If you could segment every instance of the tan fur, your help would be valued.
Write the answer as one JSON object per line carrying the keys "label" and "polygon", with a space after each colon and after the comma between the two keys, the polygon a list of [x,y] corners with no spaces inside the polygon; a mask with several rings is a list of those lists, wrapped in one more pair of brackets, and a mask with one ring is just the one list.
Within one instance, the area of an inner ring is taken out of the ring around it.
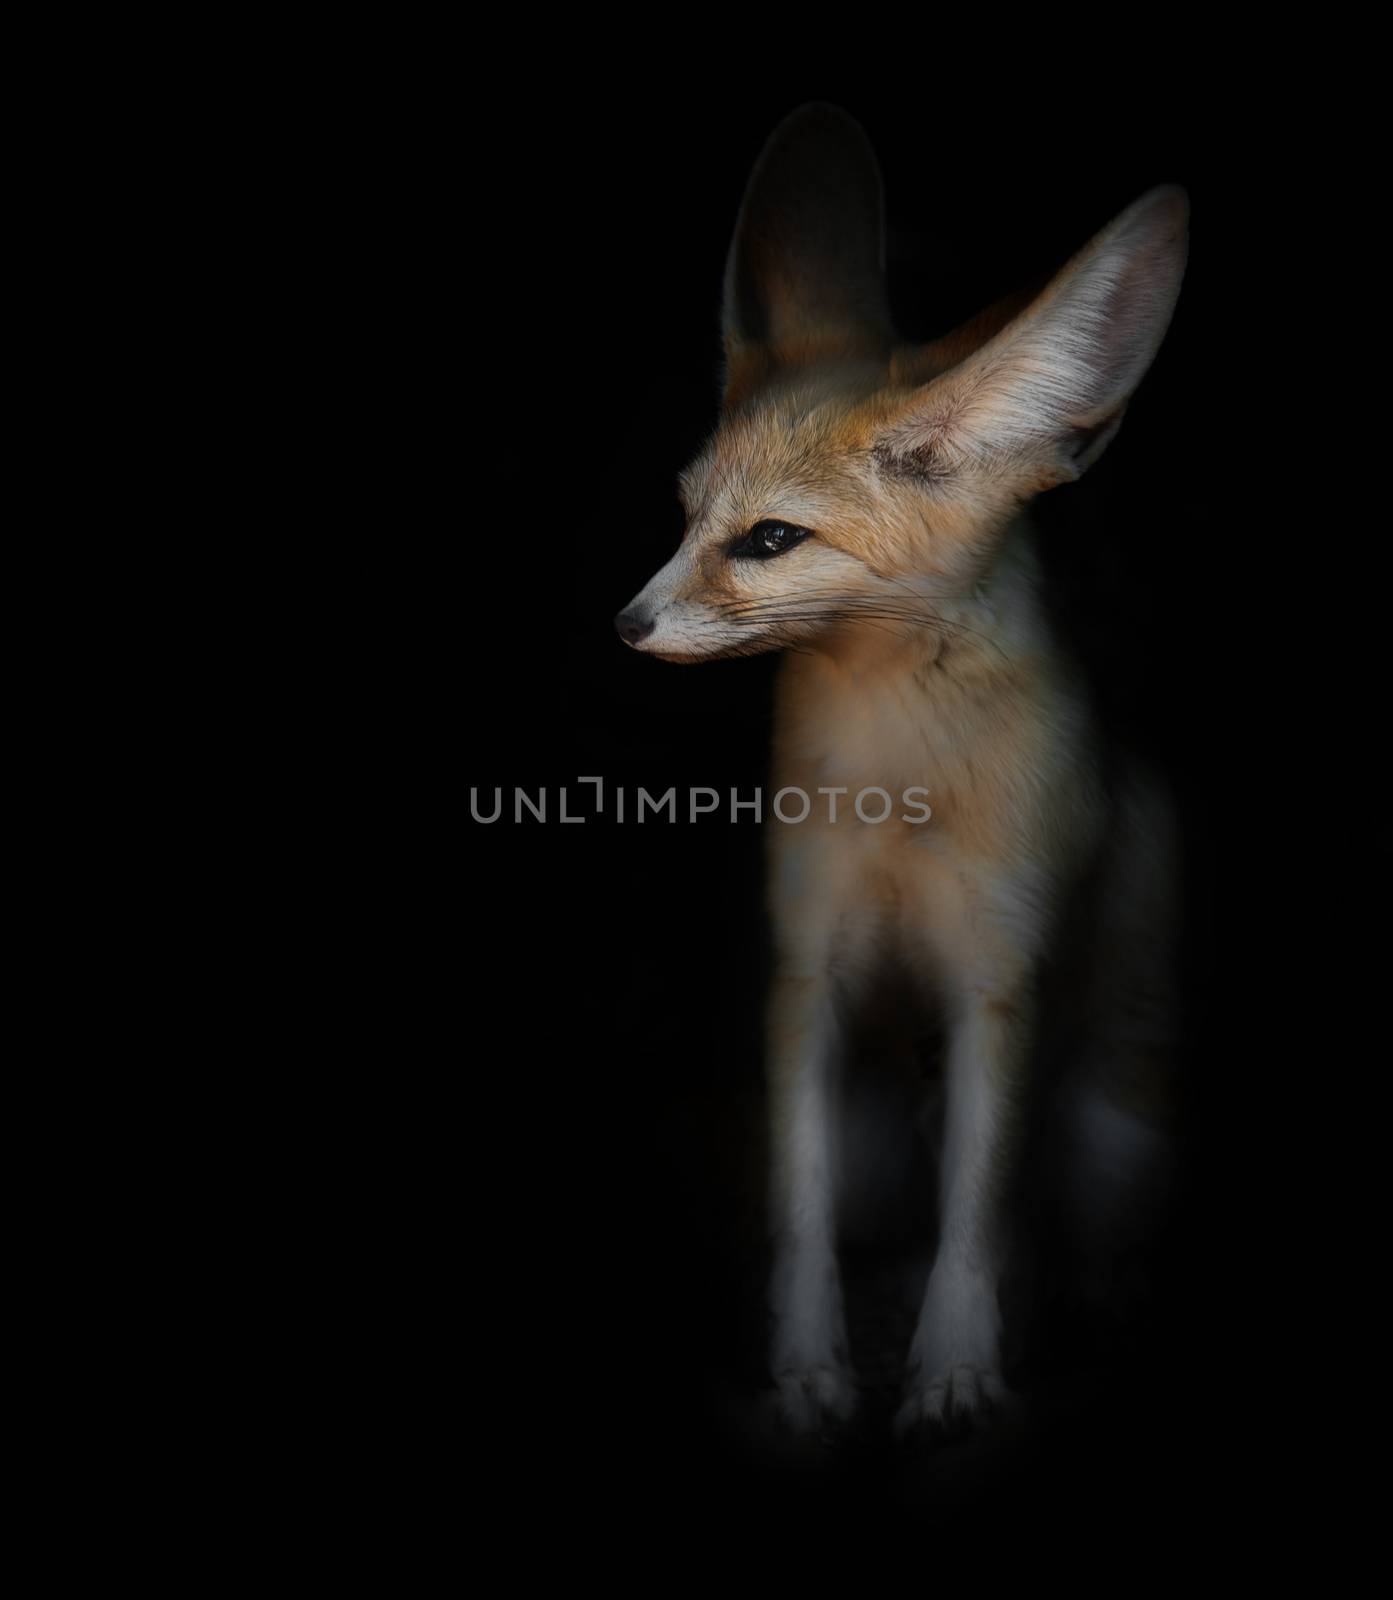
{"label": "tan fur", "polygon": [[[775,700],[774,789],[798,788],[818,800],[807,822],[769,827],[770,895],[778,961],[770,1004],[771,1214],[777,1245],[774,1369],[790,1421],[842,1415],[853,1403],[833,1254],[839,1016],[885,959],[899,959],[949,1016],[948,1121],[940,1247],[910,1361],[909,1425],[977,1410],[999,1395],[995,1287],[1002,1251],[1000,1197],[1011,1168],[1035,1039],[1039,969],[1052,950],[1069,897],[1105,857],[1120,895],[1148,882],[1146,904],[1162,915],[1164,864],[1140,875],[1130,866],[1165,834],[1163,812],[1143,785],[1111,807],[1089,705],[1067,655],[1050,635],[1039,600],[1027,505],[1035,493],[1080,474],[1108,442],[1165,329],[1184,265],[1185,200],[1178,190],[1154,190],[1101,232],[1039,294],[1013,296],[929,345],[893,342],[879,276],[879,179],[859,128],[842,114],[816,105],[788,119],[752,176],[726,275],[726,395],[720,426],[680,479],[688,525],[681,549],[630,608],[653,632],[636,647],[675,662],[787,647]],[[1093,982],[1100,1080],[1136,1085],[1162,1027],[1106,1031],[1104,1012],[1140,1014],[1129,996],[1163,991],[1145,934],[1116,911],[1099,916],[1124,944],[1126,976]],[[913,785],[928,790],[932,822],[862,822],[850,799],[873,785],[897,798]],[[733,544],[764,519],[811,530],[813,536],[767,562],[732,557]],[[827,818],[818,790],[844,786],[839,819]]]}

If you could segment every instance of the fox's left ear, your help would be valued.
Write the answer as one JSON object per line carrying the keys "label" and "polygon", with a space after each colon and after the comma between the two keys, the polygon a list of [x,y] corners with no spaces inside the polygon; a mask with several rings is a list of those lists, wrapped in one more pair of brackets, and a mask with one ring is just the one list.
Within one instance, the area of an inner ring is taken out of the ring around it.
{"label": "fox's left ear", "polygon": [[1024,470],[1040,488],[1077,478],[1100,455],[1117,430],[1128,401],[1161,346],[1179,291],[1187,254],[1188,200],[1183,188],[1169,184],[1146,193],[1089,242],[1025,309],[957,366],[910,394],[876,448],[881,463],[901,473],[944,482],[971,466]]}
{"label": "fox's left ear", "polygon": [[888,358],[893,339],[885,289],[883,199],[880,168],[865,131],[850,114],[826,102],[811,102],[790,113],[770,136],[750,175],[727,257],[722,314],[727,402],[739,399],[771,371],[830,356]]}

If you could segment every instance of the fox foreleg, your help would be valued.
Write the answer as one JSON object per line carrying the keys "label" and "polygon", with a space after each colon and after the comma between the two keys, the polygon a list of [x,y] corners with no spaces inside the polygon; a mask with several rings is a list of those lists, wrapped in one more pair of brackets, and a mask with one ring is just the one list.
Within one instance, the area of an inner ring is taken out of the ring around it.
{"label": "fox foreleg", "polygon": [[963,1002],[951,1029],[946,1066],[947,1097],[941,1181],[940,1238],[909,1355],[906,1397],[895,1423],[901,1434],[923,1424],[939,1432],[969,1425],[978,1414],[996,1409],[1008,1396],[1001,1375],[998,1287],[1004,1251],[1004,1205],[1018,1133],[1017,1101],[1030,1047],[1031,1004],[1022,986],[1004,993],[975,993]]}

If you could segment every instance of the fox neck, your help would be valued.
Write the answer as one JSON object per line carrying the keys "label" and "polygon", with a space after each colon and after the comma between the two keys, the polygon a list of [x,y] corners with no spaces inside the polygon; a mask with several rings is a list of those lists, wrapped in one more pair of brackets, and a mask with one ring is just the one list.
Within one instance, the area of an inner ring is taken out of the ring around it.
{"label": "fox neck", "polygon": [[937,597],[927,604],[924,625],[877,620],[849,623],[817,642],[813,653],[850,682],[869,690],[877,680],[916,686],[919,696],[930,699],[943,692],[956,693],[969,684],[983,684],[1049,649],[1051,643],[1039,592],[1039,566],[1034,547],[1035,532],[1024,512],[1005,529],[989,571],[975,586],[952,598]]}
{"label": "fox neck", "polygon": [[1019,758],[1030,762],[1040,742],[1054,739],[1075,720],[1062,707],[1083,705],[1071,691],[1069,669],[1052,645],[1039,595],[1029,527],[1022,519],[1011,527],[989,575],[974,593],[932,608],[941,621],[921,626],[864,624],[823,642],[820,649],[788,655],[780,676],[774,755],[777,781],[810,789],[826,784],[877,785],[895,794],[909,785],[930,784],[935,805],[954,794],[971,810],[977,775]]}

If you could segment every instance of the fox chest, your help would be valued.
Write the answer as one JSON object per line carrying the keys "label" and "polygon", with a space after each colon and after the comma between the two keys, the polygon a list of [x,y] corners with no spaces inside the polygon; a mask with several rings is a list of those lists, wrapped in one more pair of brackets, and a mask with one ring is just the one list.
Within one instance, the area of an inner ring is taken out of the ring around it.
{"label": "fox chest", "polygon": [[776,783],[806,793],[811,809],[799,823],[782,821],[803,806],[801,797],[772,820],[772,910],[785,935],[812,960],[819,944],[832,964],[856,973],[889,954],[986,988],[1039,943],[1055,860],[1042,772],[1046,762],[1028,733],[998,715],[967,726],[949,710],[938,723],[890,699],[867,697],[856,707],[823,707],[826,714],[782,741],[774,762]]}
{"label": "fox chest", "polygon": [[948,694],[935,704],[887,686],[875,693],[829,696],[790,709],[775,747],[775,782],[809,797],[812,819],[830,829],[827,846],[851,853],[878,877],[891,879],[942,874],[956,856],[963,863],[975,856],[1003,860],[1031,824],[1040,804],[1040,776],[1051,760],[1036,731],[1010,707],[970,704]]}

